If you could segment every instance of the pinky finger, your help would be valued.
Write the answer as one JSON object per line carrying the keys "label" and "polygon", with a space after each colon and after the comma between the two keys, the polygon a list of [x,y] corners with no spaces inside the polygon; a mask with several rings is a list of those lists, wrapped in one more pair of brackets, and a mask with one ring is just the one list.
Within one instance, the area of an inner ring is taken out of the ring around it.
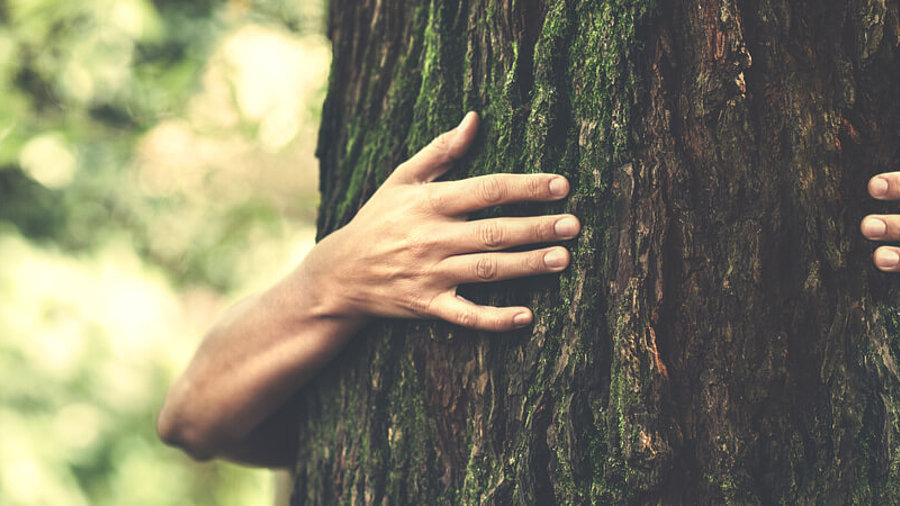
{"label": "pinky finger", "polygon": [[900,248],[887,246],[883,246],[876,249],[873,258],[873,260],[877,268],[886,272],[896,272],[900,271]]}
{"label": "pinky finger", "polygon": [[507,307],[501,308],[490,306],[478,305],[464,298],[452,293],[448,293],[435,299],[433,303],[432,312],[437,317],[463,327],[497,332],[514,330],[529,325],[534,317],[528,308],[520,307]]}

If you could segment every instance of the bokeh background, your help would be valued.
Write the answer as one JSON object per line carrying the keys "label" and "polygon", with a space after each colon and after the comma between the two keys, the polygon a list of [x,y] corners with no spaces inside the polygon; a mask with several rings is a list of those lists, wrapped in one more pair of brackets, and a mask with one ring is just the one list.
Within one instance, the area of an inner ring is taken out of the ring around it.
{"label": "bokeh background", "polygon": [[323,34],[325,9],[323,0],[0,0],[0,479],[0,505],[59,505],[272,504],[275,488],[272,473],[220,463],[199,464],[157,442],[154,418],[172,378],[185,366],[205,329],[225,307],[283,274],[312,246],[317,193],[316,131],[328,73],[330,48]]}

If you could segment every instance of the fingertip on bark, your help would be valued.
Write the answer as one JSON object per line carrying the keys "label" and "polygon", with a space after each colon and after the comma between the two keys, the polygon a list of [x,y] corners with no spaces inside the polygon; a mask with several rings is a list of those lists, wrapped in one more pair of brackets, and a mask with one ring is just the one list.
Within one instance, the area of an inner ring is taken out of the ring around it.
{"label": "fingertip on bark", "polygon": [[875,252],[873,257],[875,265],[881,270],[887,272],[895,272],[900,264],[900,254],[895,248],[889,247],[880,247]]}

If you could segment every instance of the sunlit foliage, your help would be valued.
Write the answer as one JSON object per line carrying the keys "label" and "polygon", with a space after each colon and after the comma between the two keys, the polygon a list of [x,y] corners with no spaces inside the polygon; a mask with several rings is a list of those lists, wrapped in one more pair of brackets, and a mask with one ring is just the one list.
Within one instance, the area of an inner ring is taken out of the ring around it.
{"label": "sunlit foliage", "polygon": [[270,475],[221,464],[199,465],[156,442],[154,416],[172,376],[184,366],[203,330],[227,302],[264,284],[289,266],[309,246],[316,196],[314,141],[329,57],[327,42],[321,34],[324,7],[320,1],[10,0],[0,2],[0,296],[0,504],[266,504],[273,488]]}

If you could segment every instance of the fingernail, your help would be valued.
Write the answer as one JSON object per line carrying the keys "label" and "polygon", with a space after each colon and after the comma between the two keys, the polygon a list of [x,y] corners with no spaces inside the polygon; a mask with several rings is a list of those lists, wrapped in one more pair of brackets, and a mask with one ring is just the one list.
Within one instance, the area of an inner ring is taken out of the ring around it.
{"label": "fingernail", "polygon": [[577,220],[571,217],[567,217],[559,220],[555,223],[554,228],[556,235],[563,238],[570,238],[575,236],[579,230],[579,224]]}
{"label": "fingernail", "polygon": [[875,238],[883,236],[886,232],[886,223],[879,219],[874,218],[870,218],[865,221],[863,225],[863,229],[864,233],[867,237]]}
{"label": "fingernail", "polygon": [[869,186],[870,194],[875,197],[885,196],[888,192],[889,184],[887,180],[881,177],[876,177],[871,180]]}
{"label": "fingernail", "polygon": [[545,254],[544,259],[545,265],[550,268],[561,268],[567,266],[568,260],[566,253],[560,249],[554,249]]}
{"label": "fingernail", "polygon": [[900,254],[893,250],[886,250],[878,252],[876,256],[876,263],[879,267],[884,268],[892,268],[896,266],[900,261]]}
{"label": "fingernail", "polygon": [[562,177],[555,177],[550,181],[549,186],[550,191],[552,196],[560,197],[564,196],[568,193],[569,189],[568,181]]}
{"label": "fingernail", "polygon": [[531,317],[530,313],[526,312],[521,312],[514,316],[513,321],[514,324],[521,327],[528,325],[531,321]]}

